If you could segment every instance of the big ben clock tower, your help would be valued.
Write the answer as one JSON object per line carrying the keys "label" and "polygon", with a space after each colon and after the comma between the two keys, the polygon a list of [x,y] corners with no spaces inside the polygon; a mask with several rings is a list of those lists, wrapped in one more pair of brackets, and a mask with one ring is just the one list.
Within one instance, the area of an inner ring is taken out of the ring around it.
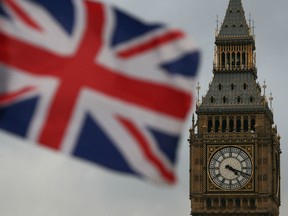
{"label": "big ben clock tower", "polygon": [[247,23],[241,0],[230,0],[224,21],[216,35],[215,46],[215,57],[213,67],[214,76],[207,93],[196,107],[197,121],[193,120],[193,124],[190,130],[190,189],[191,211],[192,216],[278,216],[280,203],[280,138],[277,133],[277,128],[274,124],[273,113],[269,107],[265,94],[261,94],[261,87],[257,81],[257,72],[255,56],[255,39],[251,27]]}

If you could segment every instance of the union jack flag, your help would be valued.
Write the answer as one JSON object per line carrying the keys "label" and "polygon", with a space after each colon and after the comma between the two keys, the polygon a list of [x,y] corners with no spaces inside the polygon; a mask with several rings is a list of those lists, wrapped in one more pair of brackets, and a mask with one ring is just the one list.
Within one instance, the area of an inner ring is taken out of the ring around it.
{"label": "union jack flag", "polygon": [[139,177],[159,182],[171,183],[175,182],[174,168],[176,160],[177,142],[187,113],[191,106],[193,96],[191,92],[195,79],[199,56],[198,49],[182,31],[159,24],[148,24],[130,16],[118,9],[96,0],[1,0],[0,5],[0,128],[18,135],[31,141],[37,145],[44,146],[96,163],[110,169],[135,175]]}

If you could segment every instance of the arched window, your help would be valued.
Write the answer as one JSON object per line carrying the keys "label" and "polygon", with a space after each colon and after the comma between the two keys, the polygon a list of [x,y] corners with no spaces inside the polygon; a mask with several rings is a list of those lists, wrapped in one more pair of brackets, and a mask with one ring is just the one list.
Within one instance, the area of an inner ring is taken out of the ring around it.
{"label": "arched window", "polygon": [[235,86],[232,82],[231,86],[231,90],[234,90]]}
{"label": "arched window", "polygon": [[227,122],[226,118],[223,118],[222,121],[222,132],[226,132],[227,128]]}
{"label": "arched window", "polygon": [[219,200],[218,199],[214,199],[213,202],[213,206],[215,207],[219,207]]}
{"label": "arched window", "polygon": [[222,86],[223,87],[221,83],[219,83],[218,88],[220,90],[222,90]]}
{"label": "arched window", "polygon": [[240,199],[236,199],[235,202],[236,208],[240,208],[241,207],[241,203]]}
{"label": "arched window", "polygon": [[206,205],[207,203],[207,208],[211,208],[212,207],[212,203],[211,199],[207,199],[206,203],[207,201]]}
{"label": "arched window", "polygon": [[213,96],[210,98],[210,102],[213,103],[215,102],[215,98]]}
{"label": "arched window", "polygon": [[239,95],[237,98],[237,104],[240,104],[241,102],[241,97]]}
{"label": "arched window", "polygon": [[226,200],[225,199],[221,199],[221,207],[224,208],[226,207]]}
{"label": "arched window", "polygon": [[225,53],[223,52],[221,56],[221,63],[222,67],[225,67]]}
{"label": "arched window", "polygon": [[247,67],[246,58],[246,54],[244,51],[242,54],[242,62],[243,68],[246,68]]}
{"label": "arched window", "polygon": [[223,104],[225,104],[229,101],[228,100],[224,95],[223,100]]}
{"label": "arched window", "polygon": [[248,86],[245,82],[243,85],[243,89],[245,90],[249,87]]}
{"label": "arched window", "polygon": [[227,60],[226,65],[227,63],[229,69],[230,65],[230,53],[227,53]]}
{"label": "arched window", "polygon": [[252,118],[251,121],[251,131],[255,132],[255,126],[256,122],[254,118]]}
{"label": "arched window", "polygon": [[256,208],[256,200],[254,199],[250,199],[250,204],[251,208]]}
{"label": "arched window", "polygon": [[254,102],[254,98],[255,97],[251,96],[249,98],[250,103],[253,103]]}
{"label": "arched window", "polygon": [[218,132],[219,132],[220,123],[219,119],[216,119],[215,122],[215,130],[213,131]]}
{"label": "arched window", "polygon": [[244,131],[244,132],[248,132],[248,126],[249,128],[248,121],[248,117],[245,117],[244,120],[244,129],[243,127]]}
{"label": "arched window", "polygon": [[240,65],[240,60],[241,56],[240,52],[237,53],[237,58],[236,63],[238,69]]}
{"label": "arched window", "polygon": [[228,202],[228,208],[233,208],[234,207],[234,203],[232,199],[229,199]]}
{"label": "arched window", "polygon": [[233,52],[232,55],[232,66],[234,69],[235,65],[235,52]]}
{"label": "arched window", "polygon": [[229,123],[229,132],[233,132],[234,130],[234,119],[232,118],[230,118]]}
{"label": "arched window", "polygon": [[239,118],[237,118],[236,125],[236,132],[241,132],[241,119]]}
{"label": "arched window", "polygon": [[230,53],[227,53],[226,56],[226,63],[225,61],[226,65],[226,69],[229,69],[230,67]]}
{"label": "arched window", "polygon": [[209,119],[208,122],[208,132],[210,133],[212,130],[213,124],[212,119]]}
{"label": "arched window", "polygon": [[244,208],[247,207],[248,207],[248,200],[247,199],[243,199],[242,203]]}

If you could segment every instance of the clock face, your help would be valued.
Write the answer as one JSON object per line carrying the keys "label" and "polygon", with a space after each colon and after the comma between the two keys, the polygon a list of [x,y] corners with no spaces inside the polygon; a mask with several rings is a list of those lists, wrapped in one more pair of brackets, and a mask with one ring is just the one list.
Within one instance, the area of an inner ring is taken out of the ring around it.
{"label": "clock face", "polygon": [[248,183],[252,176],[252,163],[251,159],[247,153],[243,149],[233,146],[225,147],[221,149],[214,153],[209,162],[209,174],[212,181],[220,188],[226,190],[235,190],[239,189],[243,187]]}

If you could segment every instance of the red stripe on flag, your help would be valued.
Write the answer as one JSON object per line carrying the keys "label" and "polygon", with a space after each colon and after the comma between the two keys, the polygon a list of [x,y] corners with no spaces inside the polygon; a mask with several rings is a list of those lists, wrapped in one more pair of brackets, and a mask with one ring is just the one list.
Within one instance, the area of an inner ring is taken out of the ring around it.
{"label": "red stripe on flag", "polygon": [[[87,27],[82,40],[78,47],[77,52],[69,56],[61,56],[23,42],[0,33],[0,41],[2,42],[0,48],[0,60],[4,63],[28,72],[30,74],[40,76],[50,76],[60,80],[60,84],[49,108],[49,112],[39,137],[39,143],[55,149],[59,149],[65,132],[69,123],[77,100],[83,88],[89,88],[93,90],[102,92],[107,95],[133,104],[137,106],[142,106],[148,109],[170,115],[176,118],[184,118],[191,105],[191,96],[188,92],[184,92],[167,85],[136,79],[111,70],[105,66],[98,63],[95,59],[103,44],[102,39],[99,35],[102,35],[104,19],[104,11],[101,4],[86,2],[87,14],[89,14]],[[26,53],[29,49],[29,55]]]}
{"label": "red stripe on flag", "polygon": [[165,180],[166,182],[171,184],[176,182],[176,178],[174,174],[174,173],[167,169],[160,159],[153,153],[153,151],[149,145],[145,138],[134,124],[128,120],[120,117],[118,115],[118,118],[123,125],[128,129],[131,134],[138,142],[139,146],[143,152],[144,155],[149,162],[158,170],[160,174]]}
{"label": "red stripe on flag", "polygon": [[128,58],[133,56],[156,48],[164,44],[183,37],[184,36],[183,32],[177,31],[172,31],[158,37],[154,37],[150,40],[146,42],[139,45],[135,46],[123,51],[118,52],[117,55],[122,58]]}
{"label": "red stripe on flag", "polygon": [[[191,101],[191,94],[163,84],[136,79],[132,77],[125,76],[118,72],[110,70],[106,67],[95,64],[87,54],[87,51],[79,51],[79,54],[70,58],[65,58],[58,56],[36,47],[25,44],[12,38],[8,38],[0,34],[0,41],[4,41],[2,46],[0,46],[0,60],[6,64],[16,67],[38,76],[53,76],[58,79],[62,80],[63,85],[68,81],[71,86],[65,86],[69,89],[82,87],[89,87],[96,90],[101,91],[113,97],[115,97],[139,106],[143,106],[149,109],[157,111],[183,119],[186,117],[186,112],[190,109]],[[29,50],[29,55],[24,54]],[[65,98],[68,96],[64,94]]]}
{"label": "red stripe on flag", "polygon": [[[80,90],[84,87],[94,89],[115,98],[156,111],[182,119],[186,118],[186,113],[190,107],[192,98],[190,94],[166,85],[135,79],[110,70],[104,66],[96,64],[92,61],[97,50],[93,46],[91,52],[91,39],[84,40],[84,44],[79,45],[79,52],[69,58],[61,57],[40,49],[0,34],[0,40],[5,42],[0,47],[0,60],[6,64],[16,67],[38,76],[53,76],[57,79],[62,80],[60,85],[50,107],[46,122],[43,126],[39,141],[43,144],[55,149],[59,148],[68,123],[70,119],[75,102],[79,95]],[[29,50],[29,55],[26,55],[27,50]]]}
{"label": "red stripe on flag", "polygon": [[42,31],[42,29],[37,23],[33,21],[25,11],[18,5],[13,1],[15,0],[5,0],[6,4],[21,18],[23,22],[27,24],[29,26],[39,31]]}
{"label": "red stripe on flag", "polygon": [[34,90],[36,88],[34,87],[27,87],[23,88],[17,91],[10,93],[4,94],[0,94],[0,105],[3,104],[11,102],[9,101],[14,101],[16,98],[25,94]]}

